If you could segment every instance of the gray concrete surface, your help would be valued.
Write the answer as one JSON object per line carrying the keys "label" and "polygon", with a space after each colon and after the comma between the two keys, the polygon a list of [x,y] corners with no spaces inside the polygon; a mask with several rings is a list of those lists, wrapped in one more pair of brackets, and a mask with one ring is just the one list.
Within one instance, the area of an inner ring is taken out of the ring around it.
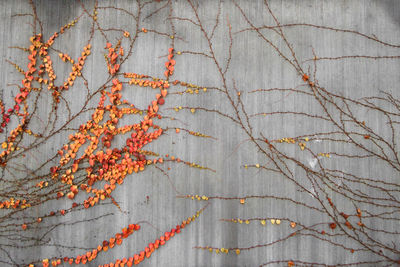
{"label": "gray concrete surface", "polygon": [[[214,200],[197,221],[143,262],[143,266],[256,266],[272,260],[295,259],[332,264],[378,259],[373,255],[366,253],[350,253],[307,237],[299,237],[273,246],[244,251],[240,254],[219,255],[191,248],[195,246],[244,247],[271,242],[288,234],[291,230],[286,221],[280,226],[262,226],[258,223],[240,224],[221,222],[220,218],[287,217],[308,224],[325,220],[309,210],[300,208],[287,202],[268,199],[248,199],[245,205],[240,205],[238,200],[226,201]],[[247,137],[241,129],[220,116],[199,111],[194,114],[188,111],[163,110],[162,114],[174,116],[180,120],[171,121],[172,127],[183,127],[213,136],[218,140],[196,138],[188,134],[171,132],[158,140],[148,148],[163,154],[167,153],[212,168],[217,172],[189,168],[182,164],[165,163],[165,167],[172,182],[180,193],[213,196],[277,195],[293,197],[312,204],[312,198],[300,192],[290,183],[272,173],[243,168],[244,164],[267,163],[254,145],[246,141]],[[53,219],[47,223],[68,222],[93,218],[110,212],[114,214],[91,222],[60,226],[47,235],[51,244],[61,244],[67,247],[40,246],[22,250],[4,247],[18,263],[56,256],[72,256],[85,250],[66,248],[71,247],[93,248],[130,223],[148,220],[156,228],[143,224],[142,230],[127,239],[122,246],[98,257],[90,266],[101,264],[137,253],[161,234],[194,213],[206,203],[177,198],[168,178],[154,168],[149,168],[144,173],[129,176],[123,185],[113,194],[124,213],[111,204]],[[255,32],[234,34],[231,65],[227,73],[229,89],[233,90],[233,80],[243,93],[243,100],[250,114],[283,110],[293,110],[321,113],[321,109],[308,99],[276,94],[267,98],[262,94],[244,94],[249,91],[260,88],[291,88],[303,83],[291,66],[283,61]],[[281,23],[308,23],[358,31],[389,43],[400,44],[400,1],[325,0],[283,1],[269,1],[273,11]],[[333,61],[319,61],[317,75],[319,83],[330,90],[352,97],[361,97],[379,94],[379,90],[389,90],[398,97],[400,80],[400,59],[349,59]],[[374,56],[399,55],[399,49],[386,46],[354,34],[321,30],[305,27],[285,28],[286,37],[293,46],[300,61],[313,58],[312,49],[320,57],[333,57],[345,55],[367,55]],[[6,104],[18,90],[9,84],[19,84],[21,77],[5,60],[11,60],[26,67],[26,55],[10,46],[27,46],[29,42],[31,17],[17,17],[12,15],[31,12],[29,1],[0,1],[1,70],[0,75],[0,87]],[[169,37],[149,32],[140,36],[127,63],[122,67],[122,71],[148,74],[157,77],[163,77],[165,56],[172,40]],[[252,119],[255,134],[262,133],[270,139],[275,139],[331,129],[329,125],[287,116]],[[222,87],[221,79],[211,59],[184,54],[176,57],[175,74],[172,78],[207,87]],[[82,13],[81,3],[74,1],[43,1],[34,1],[46,37]],[[229,46],[227,18],[231,24],[233,33],[249,26],[231,0],[221,2],[220,24],[216,29],[213,44],[217,57],[225,67]],[[166,107],[186,106],[215,108],[233,114],[228,101],[215,91],[210,90],[195,95],[170,95]],[[105,39],[98,32],[94,35],[92,56],[87,61],[84,73],[92,90],[106,81],[103,53]],[[175,46],[177,51],[207,51],[208,47],[200,31],[188,21],[174,21],[176,31]],[[54,48],[67,52],[74,58],[78,57],[89,36],[90,23],[87,17],[55,43]],[[350,172],[374,175],[384,173],[398,184],[399,175],[374,160],[357,163],[332,157],[326,164]],[[136,22],[122,12],[107,9],[99,11],[99,23],[105,28],[120,28],[132,32]],[[239,5],[255,25],[273,25],[273,20],[261,1],[238,1]],[[28,156],[24,164],[33,167],[55,153],[68,134],[56,136]],[[167,20],[168,10],[164,9],[152,17],[140,20],[141,27],[167,33],[172,32]],[[137,87],[125,87],[122,95],[144,109],[155,92]],[[198,11],[207,31],[211,31],[219,3],[211,1],[198,1]],[[71,101],[73,112],[82,107],[87,91],[78,84],[64,96]],[[195,19],[187,1],[173,1],[173,15]],[[137,4],[132,1],[99,1],[99,6],[113,5],[135,12]],[[49,209],[59,209],[61,205],[69,206],[70,202],[66,200],[35,209],[36,217]],[[45,119],[51,109],[49,95],[43,95],[39,112]],[[164,5],[163,1],[145,5],[142,18]],[[359,117],[365,116],[374,126],[379,127],[382,118],[356,111]],[[68,74],[69,67],[57,60],[56,72],[59,78]],[[345,149],[322,142],[313,144],[320,146],[318,151],[331,151]],[[277,46],[288,52],[280,38],[271,31],[266,33]],[[87,113],[71,123],[71,127],[76,127],[89,117]],[[394,222],[387,226],[387,230],[400,230],[400,224]],[[121,33],[106,32],[113,43]],[[301,158],[298,148],[293,146],[288,151]],[[303,62],[304,69],[314,70],[311,62]],[[68,118],[64,110],[59,112],[60,122]],[[90,11],[95,1],[83,1]],[[185,87],[174,87],[171,91],[185,90]],[[338,206],[345,207],[346,203],[339,199]],[[0,258],[7,261],[6,255],[0,251]],[[307,164],[313,158],[302,158]],[[43,127],[37,122],[37,129]],[[299,170],[298,178],[303,179]],[[276,266],[287,266],[283,263]]]}

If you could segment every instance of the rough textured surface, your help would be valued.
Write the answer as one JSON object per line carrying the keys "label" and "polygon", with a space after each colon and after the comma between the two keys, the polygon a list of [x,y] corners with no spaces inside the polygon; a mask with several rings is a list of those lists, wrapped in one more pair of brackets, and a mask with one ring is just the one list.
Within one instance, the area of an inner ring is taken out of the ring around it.
{"label": "rough textured surface", "polygon": [[[61,222],[70,222],[92,218],[111,212],[115,214],[87,223],[60,226],[46,236],[55,244],[88,248],[95,247],[131,222],[149,221],[154,227],[144,224],[141,231],[130,237],[121,247],[99,257],[90,266],[129,256],[138,252],[162,233],[193,214],[206,203],[175,197],[181,194],[216,196],[277,195],[293,197],[312,204],[312,198],[275,174],[251,168],[245,169],[243,164],[267,163],[254,145],[248,142],[245,133],[226,118],[197,110],[193,115],[189,110],[176,112],[172,109],[161,112],[179,119],[170,122],[170,127],[183,127],[213,136],[218,140],[197,138],[182,132],[178,135],[171,131],[148,148],[159,153],[178,156],[185,160],[209,167],[216,172],[191,168],[181,164],[165,163],[170,180],[154,167],[140,174],[130,176],[113,194],[123,212],[112,205],[104,206],[55,218]],[[240,205],[238,200],[226,201],[215,199],[199,219],[144,262],[143,266],[254,266],[273,260],[304,258],[310,261],[332,264],[377,259],[374,255],[347,252],[307,237],[294,238],[276,245],[244,251],[238,256],[233,253],[222,255],[191,248],[195,246],[242,247],[268,243],[285,236],[291,231],[287,221],[278,226],[269,224],[265,227],[255,222],[245,225],[218,221],[222,218],[272,217],[297,219],[307,224],[322,220],[319,215],[288,202],[268,199],[247,199],[245,205]],[[287,110],[294,110],[317,114],[323,111],[307,98],[293,97],[280,93],[268,98],[261,94],[251,95],[244,92],[262,88],[293,88],[302,83],[301,78],[278,54],[252,31],[233,35],[232,58],[227,74],[229,87],[233,90],[233,83],[243,94],[243,100],[249,114]],[[332,1],[269,1],[271,7],[281,24],[294,23],[307,23],[354,30],[393,44],[400,44],[400,1]],[[317,79],[323,88],[352,97],[376,96],[380,90],[388,90],[399,97],[400,63],[398,59],[349,59],[329,61],[318,61]],[[285,28],[285,33],[304,69],[313,71],[313,62],[303,62],[313,58],[313,49],[318,57],[333,57],[347,55],[368,55],[375,56],[398,55],[399,48],[391,48],[354,34],[322,30],[308,27]],[[30,17],[13,17],[14,14],[31,12],[28,1],[0,1],[1,70],[0,85],[5,103],[18,92],[13,84],[20,84],[20,76],[6,59],[26,65],[25,54],[9,46],[27,46],[32,31]],[[140,36],[133,49],[132,55],[121,71],[147,74],[163,78],[165,56],[171,42],[170,38],[149,32]],[[253,131],[272,139],[333,130],[329,124],[286,115],[252,119]],[[212,60],[197,55],[183,54],[175,58],[177,62],[173,78],[205,87],[222,87],[221,79]],[[82,13],[81,3],[73,1],[34,1],[46,37]],[[213,41],[213,47],[224,68],[228,57],[229,41],[227,19],[232,25],[232,33],[249,27],[232,1],[222,1],[220,20]],[[232,113],[228,100],[213,90],[197,94],[170,95],[166,106],[206,107]],[[97,88],[107,80],[103,55],[105,39],[97,32],[94,37],[92,55],[88,60],[84,74],[91,88]],[[199,30],[189,22],[175,21],[176,32],[175,49],[179,51],[207,51],[208,47]],[[54,48],[67,52],[74,58],[78,57],[87,41],[90,22],[86,19],[78,24],[55,44]],[[332,156],[327,164],[351,173],[384,174],[390,177],[394,173],[372,160],[354,164],[349,160]],[[69,248],[44,247],[30,248],[22,254],[17,250],[6,248],[17,262],[74,254]],[[239,5],[255,25],[275,24],[261,1],[239,1]],[[100,24],[132,31],[135,23],[130,17],[114,10],[101,10],[99,16]],[[68,134],[62,134],[54,137],[38,151],[29,155],[25,164],[35,165],[56,152]],[[218,8],[217,1],[198,1],[198,11],[207,31],[211,31]],[[125,87],[122,95],[143,109],[155,92],[137,87]],[[145,28],[169,33],[168,10],[164,9],[152,17],[140,21]],[[78,85],[64,96],[70,100],[73,113],[81,108],[87,92]],[[173,1],[173,15],[195,19],[186,1]],[[100,1],[99,6],[113,5],[135,11],[136,5],[130,1]],[[345,145],[331,145],[327,142],[314,142],[321,152],[345,149]],[[382,119],[372,114],[359,114],[355,114],[378,128]],[[287,48],[277,34],[271,31],[266,34],[280,48],[288,54]],[[44,96],[39,114],[45,116],[52,110]],[[70,68],[64,64],[55,68],[59,78],[66,75]],[[146,7],[144,17],[164,4],[152,3]],[[297,145],[286,148],[291,154],[302,157]],[[78,121],[73,121],[70,127],[76,127],[89,117],[87,113]],[[385,228],[391,230],[400,229],[399,222],[393,222]],[[36,211],[59,208],[59,202]],[[110,39],[113,43],[121,33],[110,33]],[[67,118],[66,111],[59,113],[61,122]],[[398,172],[388,179],[398,183]],[[84,1],[88,9],[94,5],[94,1]],[[294,172],[298,171],[298,179],[304,179],[301,172],[293,167]],[[342,199],[338,199],[337,206],[346,206]],[[312,164],[312,157],[303,160]],[[66,200],[62,205],[69,206],[70,202]],[[383,130],[383,134],[389,134],[389,129]],[[0,258],[7,260],[5,255],[0,254]]]}

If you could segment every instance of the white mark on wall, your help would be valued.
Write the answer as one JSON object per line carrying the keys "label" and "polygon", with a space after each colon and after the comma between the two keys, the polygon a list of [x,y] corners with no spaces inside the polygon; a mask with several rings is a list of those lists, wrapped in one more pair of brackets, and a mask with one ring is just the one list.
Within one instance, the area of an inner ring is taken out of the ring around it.
{"label": "white mark on wall", "polygon": [[318,159],[316,158],[309,160],[309,164],[311,167],[311,168],[315,169],[314,168],[316,165],[318,161]]}

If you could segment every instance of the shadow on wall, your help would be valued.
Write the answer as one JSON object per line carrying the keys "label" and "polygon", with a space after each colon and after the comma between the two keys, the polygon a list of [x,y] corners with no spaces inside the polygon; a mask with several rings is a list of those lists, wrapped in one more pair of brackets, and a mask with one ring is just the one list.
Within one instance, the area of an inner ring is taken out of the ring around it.
{"label": "shadow on wall", "polygon": [[382,6],[386,12],[386,14],[385,15],[391,18],[396,24],[396,25],[400,26],[400,1],[396,0],[391,0],[389,1],[378,1],[377,4]]}
{"label": "shadow on wall", "polygon": [[[75,1],[61,0],[57,1],[49,0],[35,0],[33,1],[36,6],[36,11],[39,18],[43,24],[43,31],[49,33],[53,33],[59,30],[61,26],[77,17],[81,9],[81,1]],[[93,10],[94,2],[96,1],[83,1],[84,5],[89,12]],[[36,31],[40,32],[39,27]]]}

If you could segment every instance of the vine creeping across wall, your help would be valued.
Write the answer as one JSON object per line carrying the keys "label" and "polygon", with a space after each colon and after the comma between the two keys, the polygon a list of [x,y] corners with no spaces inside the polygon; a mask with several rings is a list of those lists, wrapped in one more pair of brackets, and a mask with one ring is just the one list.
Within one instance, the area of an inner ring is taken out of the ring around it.
{"label": "vine creeping across wall", "polygon": [[[11,68],[6,89],[2,90],[0,133],[1,137],[0,166],[0,260],[2,265],[19,266],[51,266],[68,265],[130,266],[140,264],[171,266],[191,265],[362,266],[395,266],[400,264],[399,233],[400,162],[398,144],[400,102],[396,87],[398,64],[399,40],[387,41],[357,29],[290,20],[291,6],[278,12],[281,1],[240,2],[236,1],[139,1],[131,2],[76,1],[72,3],[60,2],[52,6],[46,1],[28,1],[8,19],[23,24],[29,35],[9,45],[8,50],[15,52],[15,57],[4,59]],[[362,53],[350,45],[342,49],[343,55],[321,55],[321,41],[325,36],[338,40],[356,40],[367,49]],[[377,82],[358,81],[360,67]],[[374,76],[374,64],[385,64],[386,73]],[[349,68],[339,77],[331,77],[333,68]],[[295,34],[300,30],[309,38],[305,41]],[[53,11],[58,7],[61,12],[58,17]],[[371,86],[367,95],[362,89]],[[259,50],[251,49],[255,42]]]}

